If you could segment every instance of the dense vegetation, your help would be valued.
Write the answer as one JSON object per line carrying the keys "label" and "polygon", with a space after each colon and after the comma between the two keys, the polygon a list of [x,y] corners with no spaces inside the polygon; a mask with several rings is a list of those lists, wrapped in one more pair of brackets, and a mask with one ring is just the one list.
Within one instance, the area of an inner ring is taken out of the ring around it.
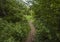
{"label": "dense vegetation", "polygon": [[35,13],[35,17],[34,18],[36,19],[34,23],[37,30],[36,37],[36,42],[60,42],[60,0],[35,0],[37,4],[34,4],[33,8],[31,9],[33,9]]}
{"label": "dense vegetation", "polygon": [[[0,42],[24,42],[25,38],[26,38],[28,33],[29,33],[30,29],[29,25],[28,24],[28,20],[32,19],[36,28],[36,35],[35,40],[36,38],[35,42],[60,42],[60,0],[38,0],[28,1],[28,4],[27,2],[25,3],[21,0],[0,0]],[[32,5],[29,5],[30,4]]]}
{"label": "dense vegetation", "polygon": [[25,17],[23,17],[25,14],[25,10],[26,12],[25,8],[26,9],[23,4],[18,1],[14,0],[0,0],[0,42],[21,42],[25,39],[22,38],[26,38],[27,35],[30,29],[29,28],[28,22],[27,21]]}

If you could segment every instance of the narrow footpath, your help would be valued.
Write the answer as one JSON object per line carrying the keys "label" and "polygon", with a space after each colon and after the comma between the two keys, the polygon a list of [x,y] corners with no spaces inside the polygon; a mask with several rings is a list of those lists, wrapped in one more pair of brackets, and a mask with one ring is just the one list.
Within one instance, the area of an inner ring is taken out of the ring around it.
{"label": "narrow footpath", "polygon": [[28,35],[26,41],[27,42],[34,42],[35,38],[35,35],[36,31],[32,21],[28,21],[29,25],[31,29],[31,30]]}

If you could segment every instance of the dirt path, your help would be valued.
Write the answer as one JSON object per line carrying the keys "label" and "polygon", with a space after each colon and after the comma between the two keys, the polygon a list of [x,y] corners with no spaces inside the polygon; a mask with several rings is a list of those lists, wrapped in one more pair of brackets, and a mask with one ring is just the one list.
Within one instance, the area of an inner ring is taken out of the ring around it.
{"label": "dirt path", "polygon": [[29,21],[29,25],[31,29],[31,30],[28,35],[27,38],[26,42],[34,42],[34,39],[36,31],[34,26],[32,22],[33,21]]}

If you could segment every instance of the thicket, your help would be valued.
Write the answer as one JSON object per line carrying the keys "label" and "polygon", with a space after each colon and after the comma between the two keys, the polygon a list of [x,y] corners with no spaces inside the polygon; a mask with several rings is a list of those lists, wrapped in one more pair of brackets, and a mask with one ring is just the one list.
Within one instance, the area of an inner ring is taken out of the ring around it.
{"label": "thicket", "polygon": [[22,42],[26,37],[30,29],[29,28],[28,22],[27,21],[25,17],[24,16],[26,11],[26,7],[27,6],[23,5],[24,4],[16,0],[0,0],[0,42]]}
{"label": "thicket", "polygon": [[35,13],[34,18],[35,18],[35,22],[34,23],[37,30],[36,37],[36,42],[60,42],[60,0],[36,0],[34,1],[35,3],[32,8]]}

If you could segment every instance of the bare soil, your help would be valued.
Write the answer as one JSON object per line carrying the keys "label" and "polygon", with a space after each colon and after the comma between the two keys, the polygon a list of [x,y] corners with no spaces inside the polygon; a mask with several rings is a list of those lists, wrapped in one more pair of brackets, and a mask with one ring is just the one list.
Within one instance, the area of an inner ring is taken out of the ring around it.
{"label": "bare soil", "polygon": [[28,21],[29,25],[31,29],[31,30],[28,35],[26,41],[27,42],[34,42],[35,41],[34,37],[35,39],[35,35],[36,31],[32,21]]}

